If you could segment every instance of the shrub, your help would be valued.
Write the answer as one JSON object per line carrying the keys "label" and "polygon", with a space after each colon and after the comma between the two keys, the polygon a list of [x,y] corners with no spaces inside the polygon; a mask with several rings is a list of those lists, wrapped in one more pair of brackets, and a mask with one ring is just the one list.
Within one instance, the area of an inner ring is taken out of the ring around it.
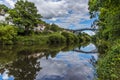
{"label": "shrub", "polygon": [[53,34],[49,36],[48,41],[49,44],[64,44],[66,42],[66,38],[63,36],[59,34]]}
{"label": "shrub", "polygon": [[16,41],[15,43],[21,45],[38,45],[39,44],[40,45],[48,43],[47,42],[48,37],[44,35],[34,35],[30,36],[17,36]]}
{"label": "shrub", "polygon": [[60,33],[66,38],[66,43],[69,44],[73,44],[78,42],[78,40],[77,36],[72,33],[68,32],[64,32]]}
{"label": "shrub", "polygon": [[98,75],[100,80],[119,80],[120,78],[119,74],[120,76],[120,68],[119,70],[120,64],[120,39],[116,41],[115,40],[115,45],[112,46],[109,50],[104,58],[101,58],[103,59],[99,61],[98,64],[98,70],[97,68]]}
{"label": "shrub", "polygon": [[79,42],[87,42],[91,41],[91,37],[86,33],[80,33],[78,36]]}
{"label": "shrub", "polygon": [[6,25],[4,26],[0,26],[0,44],[12,44],[14,39],[15,39],[17,34],[17,30],[14,26]]}

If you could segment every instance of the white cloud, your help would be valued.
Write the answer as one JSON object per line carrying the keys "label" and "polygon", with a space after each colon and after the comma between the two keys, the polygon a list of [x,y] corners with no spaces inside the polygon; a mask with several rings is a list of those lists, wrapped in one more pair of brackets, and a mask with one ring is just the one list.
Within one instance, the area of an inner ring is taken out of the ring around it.
{"label": "white cloud", "polygon": [[[61,23],[57,23],[57,24],[66,28],[67,28],[72,24],[74,24],[75,27],[73,28],[81,28],[81,26],[87,27],[89,25],[81,24],[80,23],[80,22],[85,20],[89,20],[88,9],[88,0],[27,0],[33,2],[34,2],[37,7],[37,8],[39,12],[43,17],[43,18],[51,20],[55,21],[54,22],[58,19],[62,21]],[[14,7],[14,4],[16,0],[6,0],[4,1],[7,5],[8,4],[12,7]]]}
{"label": "white cloud", "polygon": [[[39,12],[43,17],[44,18],[48,18],[46,19],[53,20],[55,22],[55,20],[59,19],[59,20],[63,21],[59,23],[55,23],[57,24],[65,28],[70,28],[68,27],[72,24],[74,24],[74,28],[81,28],[90,26],[91,25],[84,24],[80,24],[80,22],[85,20],[89,20],[88,9],[88,0],[36,0],[32,1],[34,0],[28,0],[35,3],[39,11]],[[71,12],[71,13],[69,12],[70,10]]]}
{"label": "white cloud", "polygon": [[12,8],[13,8],[16,1],[17,0],[4,0],[0,1],[3,3],[0,4],[4,4]]}
{"label": "white cloud", "polygon": [[78,79],[83,80],[93,80],[94,76],[94,70],[92,66],[89,62],[92,58],[92,56],[94,57],[95,55],[95,57],[99,55],[95,54],[94,55],[94,56],[90,54],[86,54],[88,55],[80,53],[71,51],[67,52],[60,52],[56,55],[57,56],[53,58],[49,57],[47,60],[46,57],[44,57],[38,60],[39,63],[40,61],[40,67],[42,67],[42,68],[38,73],[36,77],[36,80],[43,80],[47,79],[52,80],[52,79],[57,80],[80,80]]}
{"label": "white cloud", "polygon": [[57,2],[52,0],[28,0],[35,3],[38,9],[40,14],[45,18],[51,18],[56,17],[63,16],[67,14],[67,8],[66,10],[67,7],[63,5],[66,5],[64,0],[58,1]]}
{"label": "white cloud", "polygon": [[85,33],[89,34],[91,36],[97,34],[95,32],[91,31],[85,31]]}

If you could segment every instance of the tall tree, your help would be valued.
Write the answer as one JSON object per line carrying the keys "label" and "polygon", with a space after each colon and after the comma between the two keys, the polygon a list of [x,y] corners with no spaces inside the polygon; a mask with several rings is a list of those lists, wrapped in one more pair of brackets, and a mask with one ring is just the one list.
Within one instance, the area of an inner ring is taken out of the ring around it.
{"label": "tall tree", "polygon": [[21,28],[21,27],[24,28],[24,29],[27,35],[28,33],[28,32],[32,30],[35,26],[37,26],[38,23],[41,17],[40,13],[39,15],[38,12],[37,8],[36,8],[34,3],[30,2],[29,2],[26,0],[18,0],[15,5],[15,8],[9,11],[10,17],[11,20],[12,18],[13,23],[17,26]]}
{"label": "tall tree", "polygon": [[119,32],[120,30],[120,7],[119,3],[120,5],[120,0],[89,0],[89,8],[91,16],[92,17],[96,17],[96,14],[98,18],[98,22],[99,28],[100,30],[98,34],[100,38],[107,40],[114,40],[118,38],[120,34]]}

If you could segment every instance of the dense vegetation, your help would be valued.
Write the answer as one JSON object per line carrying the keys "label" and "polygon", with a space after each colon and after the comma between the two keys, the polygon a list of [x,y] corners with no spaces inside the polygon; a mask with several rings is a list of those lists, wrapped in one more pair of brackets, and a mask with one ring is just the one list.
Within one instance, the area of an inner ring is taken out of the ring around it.
{"label": "dense vegetation", "polygon": [[36,28],[38,23],[39,23],[41,16],[42,15],[38,14],[38,11],[34,4],[34,3],[26,1],[28,0],[22,1],[24,0],[20,0],[16,2],[15,7],[14,9],[9,10],[9,14],[10,14],[8,18],[6,19],[11,20],[12,18],[12,21],[17,27],[22,28],[23,28],[26,34],[27,36],[35,26]]}
{"label": "dense vegetation", "polygon": [[3,9],[6,13],[7,12],[9,11],[9,8],[2,4],[0,4],[0,13]]}
{"label": "dense vegetation", "polygon": [[3,25],[1,26],[0,27],[0,44],[13,44],[13,42],[15,39],[17,35],[17,28],[13,27],[15,26],[5,25],[6,26]]}
{"label": "dense vegetation", "polygon": [[[39,44],[43,45],[50,44],[61,45],[65,44],[68,45],[75,44],[79,42],[80,43],[84,41],[84,42],[88,40],[89,42],[91,37],[86,34],[80,35],[76,35],[71,32],[67,31],[66,31],[62,28],[55,24],[49,24],[44,21],[41,20],[42,15],[41,17],[40,13],[39,15],[37,9],[34,4],[34,3],[22,0],[18,0],[15,4],[15,7],[13,9],[9,9],[4,5],[0,5],[1,6],[3,6],[0,8],[2,11],[2,9],[6,11],[4,12],[9,14],[8,18],[7,16],[5,21],[13,23],[11,25],[7,23],[0,23],[0,44],[11,44],[28,45]],[[41,28],[37,29],[39,30],[34,30],[37,28],[35,27],[45,27],[45,29],[41,30]]]}
{"label": "dense vegetation", "polygon": [[[74,34],[70,32],[68,32],[58,26],[54,24],[51,25],[46,23],[39,18],[43,17],[39,14],[38,13],[37,9],[33,3],[26,0],[18,0],[16,3],[14,8],[12,9],[7,8],[5,5],[1,5],[0,3],[0,13],[3,9],[5,12],[10,14],[6,19],[6,21],[11,22],[14,24],[12,25],[6,24],[2,23],[2,25],[0,22],[0,44],[11,44],[28,45],[39,44],[43,45],[48,44],[54,44],[58,45],[60,44],[69,45],[78,44],[82,42],[86,42],[91,40],[89,35],[88,37],[88,35],[84,33],[77,35]],[[120,62],[120,17],[120,0],[89,0],[89,7],[91,18],[96,18],[96,19],[92,25],[98,27],[99,31],[93,38],[94,42],[95,41],[99,51],[102,55],[101,54],[101,59],[98,63],[97,72],[98,70],[98,76],[99,80],[119,80],[120,78],[120,68],[119,70]],[[45,26],[45,30],[43,31],[34,31],[34,28],[38,26],[38,24],[41,24]],[[11,52],[10,55],[12,54]]]}
{"label": "dense vegetation", "polygon": [[120,66],[119,63],[120,65],[120,31],[119,33],[120,29],[120,0],[89,0],[89,8],[91,16],[91,18],[96,17],[96,19],[94,23],[94,26],[98,26],[99,30],[99,31],[94,38],[94,41],[96,41],[96,43],[100,52],[100,53],[104,53],[103,57],[100,58],[102,58],[98,63],[98,76],[100,80],[119,80],[120,78],[120,70],[118,66]]}

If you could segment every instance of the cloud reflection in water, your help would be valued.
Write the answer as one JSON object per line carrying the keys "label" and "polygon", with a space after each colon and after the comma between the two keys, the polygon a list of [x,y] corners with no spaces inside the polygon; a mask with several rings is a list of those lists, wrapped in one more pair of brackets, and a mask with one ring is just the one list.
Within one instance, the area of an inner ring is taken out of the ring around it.
{"label": "cloud reflection in water", "polygon": [[49,57],[46,61],[46,58],[44,57],[38,60],[39,62],[40,60],[40,65],[42,68],[36,77],[36,80],[93,80],[95,77],[95,69],[93,65],[91,64],[91,60],[94,59],[95,61],[94,56],[97,56],[97,54],[87,54],[81,53],[70,51],[68,52],[60,52],[55,56],[57,57],[53,58]]}

